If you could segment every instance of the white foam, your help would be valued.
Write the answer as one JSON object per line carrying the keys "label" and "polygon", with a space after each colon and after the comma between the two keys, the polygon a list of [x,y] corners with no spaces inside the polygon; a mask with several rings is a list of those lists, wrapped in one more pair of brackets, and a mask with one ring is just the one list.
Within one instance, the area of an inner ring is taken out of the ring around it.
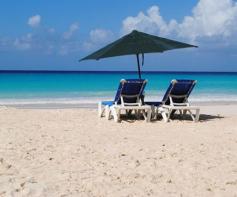
{"label": "white foam", "polygon": [[92,98],[92,97],[87,98],[83,97],[85,98],[48,98],[22,99],[1,99],[0,101],[0,105],[16,105],[33,104],[92,104],[97,103],[102,100],[111,100],[111,98],[100,98],[96,97]]}
{"label": "white foam", "polygon": [[[113,97],[80,97],[78,98],[44,98],[24,99],[0,99],[0,105],[20,105],[39,104],[95,104],[103,100],[113,100]],[[237,96],[233,95],[223,96],[222,95],[216,96],[218,95],[212,96],[203,95],[201,96],[194,96],[190,98],[190,102],[237,102]],[[146,101],[158,101],[162,100],[162,96],[146,96]]]}
{"label": "white foam", "polygon": [[[111,94],[101,94],[94,96],[79,96],[68,98],[61,97],[49,98],[28,98],[0,99],[0,105],[21,105],[42,104],[95,104],[103,100],[113,100],[114,96],[112,92],[109,93]],[[193,94],[191,95],[189,100],[192,102],[237,102],[237,95],[235,94],[214,94],[200,93],[198,94]],[[161,101],[163,97],[163,94],[159,93],[158,95],[156,91],[146,91],[145,98],[146,101]]]}

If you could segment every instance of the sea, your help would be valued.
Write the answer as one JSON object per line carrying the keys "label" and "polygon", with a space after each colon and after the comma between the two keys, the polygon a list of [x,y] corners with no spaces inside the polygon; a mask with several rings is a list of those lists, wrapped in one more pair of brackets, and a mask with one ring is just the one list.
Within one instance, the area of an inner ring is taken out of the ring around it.
{"label": "sea", "polygon": [[[120,80],[123,79],[132,79],[137,78],[137,72],[111,72],[71,71],[0,71],[0,105],[4,106],[11,105],[57,105],[90,106],[96,105],[97,102],[103,100],[113,100],[115,94]],[[198,81],[190,97],[190,102],[199,103],[230,103],[237,102],[237,73],[215,72],[142,72],[142,78],[147,79],[148,83],[145,90],[145,100],[150,101],[160,101],[162,98],[169,84],[172,79],[192,79]]]}

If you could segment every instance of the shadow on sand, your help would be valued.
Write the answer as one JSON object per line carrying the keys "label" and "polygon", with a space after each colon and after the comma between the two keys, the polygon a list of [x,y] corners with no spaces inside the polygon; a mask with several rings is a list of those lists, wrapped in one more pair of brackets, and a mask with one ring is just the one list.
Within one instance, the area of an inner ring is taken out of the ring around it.
{"label": "shadow on sand", "polygon": [[[214,115],[204,114],[200,114],[199,121],[200,122],[205,122],[219,119],[223,119],[224,117],[220,115]],[[171,119],[172,120],[188,121],[193,121],[190,115],[182,115],[182,116],[178,114],[176,114],[172,116]]]}
{"label": "shadow on sand", "polygon": [[219,115],[215,115],[201,114],[199,119],[202,123],[203,122],[209,121],[217,119],[222,119],[226,117]]}
{"label": "shadow on sand", "polygon": [[[199,122],[205,122],[215,120],[222,119],[226,117],[219,115],[217,115],[201,114],[200,113]],[[121,115],[121,121],[130,122],[128,123],[133,123],[137,121],[144,121],[144,118],[142,117],[139,118],[134,115],[130,114],[132,115]],[[192,122],[193,121],[190,115],[182,115],[182,116],[178,114],[174,114],[171,118],[171,122],[172,120],[185,121]],[[152,118],[151,123],[161,122],[162,121],[163,123],[161,116],[159,116],[158,119],[153,119]]]}

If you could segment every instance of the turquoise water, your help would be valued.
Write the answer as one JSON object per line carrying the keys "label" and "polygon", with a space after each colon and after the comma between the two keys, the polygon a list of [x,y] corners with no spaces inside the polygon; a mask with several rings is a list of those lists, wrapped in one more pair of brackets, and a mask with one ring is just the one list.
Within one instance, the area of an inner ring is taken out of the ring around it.
{"label": "turquoise water", "polygon": [[[107,72],[103,73],[99,72],[0,72],[0,104],[19,103],[94,103],[102,99],[108,99],[113,98],[118,85],[119,80],[122,78],[137,78],[137,74],[133,73],[119,72],[121,73]],[[190,99],[194,101],[204,102],[207,101],[237,101],[237,73],[175,73],[147,73],[143,74],[143,78],[149,79],[146,89],[146,96],[147,100],[159,100],[163,95],[171,80],[174,79],[193,79],[198,80],[197,86],[195,88]]]}

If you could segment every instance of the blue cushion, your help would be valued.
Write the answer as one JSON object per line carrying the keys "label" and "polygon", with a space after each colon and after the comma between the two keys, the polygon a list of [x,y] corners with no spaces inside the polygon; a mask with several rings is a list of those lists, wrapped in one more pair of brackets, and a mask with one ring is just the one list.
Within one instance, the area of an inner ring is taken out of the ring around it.
{"label": "blue cushion", "polygon": [[102,105],[106,105],[111,106],[114,104],[114,101],[102,101]]}
{"label": "blue cushion", "polygon": [[[116,101],[119,104],[121,104],[121,95],[125,96],[124,97],[124,102],[129,103],[133,103],[137,101],[137,98],[135,97],[130,97],[133,95],[139,95],[140,99],[143,95],[143,92],[146,85],[146,80],[142,79],[127,79],[126,78],[125,83],[120,82],[115,97],[114,101],[101,101],[102,105],[109,106],[109,107],[113,105]],[[126,97],[127,96],[129,97]]]}
{"label": "blue cushion", "polygon": [[195,80],[176,80],[176,83],[171,83],[166,92],[162,100],[166,105],[168,105],[170,104],[169,95],[181,96],[181,95],[186,97],[177,98],[173,98],[173,102],[176,103],[181,103],[185,102],[186,98],[188,98],[191,92],[195,85]]}
{"label": "blue cushion", "polygon": [[162,102],[145,102],[145,104],[150,105],[156,106],[160,106],[163,103],[167,104],[165,105],[170,105],[170,101],[169,96],[172,95],[179,96],[183,96],[185,97],[176,98],[172,98],[174,103],[182,103],[186,101],[186,100],[189,96],[196,83],[196,81],[194,80],[185,80],[181,79],[183,80],[174,80],[177,82],[173,83],[172,80],[162,100]]}
{"label": "blue cushion", "polygon": [[130,95],[141,95],[139,96],[140,98],[143,93],[144,89],[146,85],[146,82],[144,85],[145,80],[143,79],[126,79],[124,84],[123,84],[120,82],[114,101],[115,103],[116,101],[119,105],[121,102],[121,94],[124,95],[124,102],[128,103],[132,103],[136,102],[137,98],[126,97],[125,95],[129,96]]}

